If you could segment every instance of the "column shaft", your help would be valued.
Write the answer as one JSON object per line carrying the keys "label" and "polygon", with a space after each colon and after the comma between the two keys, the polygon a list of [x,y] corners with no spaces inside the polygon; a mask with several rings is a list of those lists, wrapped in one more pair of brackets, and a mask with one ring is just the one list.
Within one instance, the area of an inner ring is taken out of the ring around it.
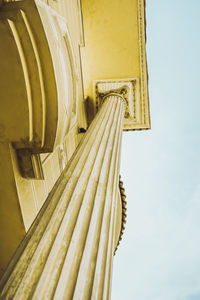
{"label": "column shaft", "polygon": [[116,192],[118,188],[121,139],[125,106],[120,96],[109,95],[71,159],[68,165],[61,175],[38,216],[12,260],[1,282],[1,299],[64,299],[70,300],[109,299],[109,288],[112,258],[114,251],[114,237],[116,214]]}

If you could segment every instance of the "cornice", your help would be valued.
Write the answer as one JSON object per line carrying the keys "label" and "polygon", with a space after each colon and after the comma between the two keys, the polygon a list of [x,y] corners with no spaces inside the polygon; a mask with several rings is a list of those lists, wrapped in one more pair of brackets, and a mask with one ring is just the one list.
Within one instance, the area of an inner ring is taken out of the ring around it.
{"label": "cornice", "polygon": [[141,99],[141,112],[142,122],[145,126],[140,129],[149,129],[150,127],[150,117],[149,106],[148,85],[148,75],[147,68],[146,47],[146,23],[145,8],[146,4],[145,0],[138,0],[138,14],[139,34],[139,42],[140,62],[140,73]]}

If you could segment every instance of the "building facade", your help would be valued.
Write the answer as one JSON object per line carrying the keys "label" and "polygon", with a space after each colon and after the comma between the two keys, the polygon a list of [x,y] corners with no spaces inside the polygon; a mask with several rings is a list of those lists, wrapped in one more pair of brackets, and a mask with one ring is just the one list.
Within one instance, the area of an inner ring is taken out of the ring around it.
{"label": "building facade", "polygon": [[146,129],[150,129],[145,41],[145,0],[108,0],[76,0],[23,0],[21,1],[0,1],[0,42],[1,72],[0,89],[1,93],[0,110],[0,170],[2,175],[0,181],[0,273],[1,277],[0,290],[0,299],[109,299],[113,257],[123,231],[126,215],[124,188],[119,176],[122,132]]}

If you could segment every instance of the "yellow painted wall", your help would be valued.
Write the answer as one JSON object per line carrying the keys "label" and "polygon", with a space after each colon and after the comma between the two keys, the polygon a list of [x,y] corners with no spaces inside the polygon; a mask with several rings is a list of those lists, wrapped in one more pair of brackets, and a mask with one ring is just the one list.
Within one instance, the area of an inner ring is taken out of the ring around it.
{"label": "yellow painted wall", "polygon": [[140,78],[139,40],[138,30],[138,1],[128,0],[83,0],[82,3],[85,39],[85,47],[81,49],[83,68],[83,75],[85,96],[93,97],[92,80],[107,79],[133,78],[132,77]]}

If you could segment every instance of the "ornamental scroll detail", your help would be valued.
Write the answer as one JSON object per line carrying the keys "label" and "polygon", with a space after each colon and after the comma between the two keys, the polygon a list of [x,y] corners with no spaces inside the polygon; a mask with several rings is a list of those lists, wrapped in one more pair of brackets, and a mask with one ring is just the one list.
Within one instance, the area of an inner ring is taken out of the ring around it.
{"label": "ornamental scroll detail", "polygon": [[[130,117],[130,110],[129,106],[128,97],[129,87],[125,85],[120,88],[116,89],[114,89],[110,90],[104,93],[100,92],[98,92],[98,98],[100,102],[100,104],[101,106],[109,95],[114,94],[121,96],[122,96],[126,106],[126,109],[124,117],[126,118]],[[98,107],[97,108],[98,110]]]}
{"label": "ornamental scroll detail", "polygon": [[126,107],[125,115],[125,119],[130,119],[134,121],[132,122],[136,122],[136,79],[133,79],[126,82],[123,80],[117,81],[119,80],[113,81],[115,80],[105,81],[97,81],[95,84],[96,107],[97,112],[98,111],[100,106],[102,105],[108,95],[113,93],[116,94],[121,95],[125,101]]}

